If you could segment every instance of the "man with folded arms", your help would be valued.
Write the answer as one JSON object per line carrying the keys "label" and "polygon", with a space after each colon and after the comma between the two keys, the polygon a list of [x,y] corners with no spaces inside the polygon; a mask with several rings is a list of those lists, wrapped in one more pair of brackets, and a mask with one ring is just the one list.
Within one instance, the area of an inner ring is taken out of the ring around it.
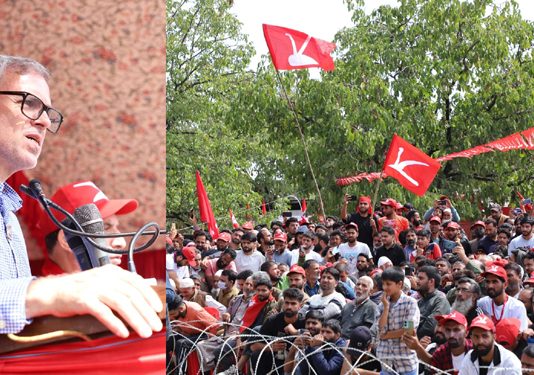
{"label": "man with folded arms", "polygon": [[162,323],[157,314],[164,307],[154,290],[138,275],[124,270],[114,265],[108,265],[83,272],[59,276],[36,278],[31,275],[25,242],[15,213],[21,206],[21,199],[10,186],[5,183],[6,179],[17,171],[27,170],[35,167],[42,149],[47,131],[57,133],[64,118],[52,105],[48,83],[51,74],[41,64],[31,59],[9,56],[0,56],[0,122],[2,129],[0,133],[0,229],[0,334],[19,332],[36,317],[47,315],[62,317],[89,314],[93,315],[113,333],[126,338],[129,334],[127,327],[113,312],[115,312],[142,337],[150,337],[153,331],[162,330]]}

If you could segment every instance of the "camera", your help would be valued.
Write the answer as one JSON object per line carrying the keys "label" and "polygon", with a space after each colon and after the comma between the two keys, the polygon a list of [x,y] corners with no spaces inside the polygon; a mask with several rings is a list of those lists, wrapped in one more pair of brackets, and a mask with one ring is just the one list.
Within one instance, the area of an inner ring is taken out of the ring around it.
{"label": "camera", "polygon": [[356,201],[358,200],[358,196],[354,195],[350,195],[349,197],[348,195],[348,201]]}
{"label": "camera", "polygon": [[439,200],[438,203],[438,205],[442,206],[446,206],[447,204],[446,200]]}

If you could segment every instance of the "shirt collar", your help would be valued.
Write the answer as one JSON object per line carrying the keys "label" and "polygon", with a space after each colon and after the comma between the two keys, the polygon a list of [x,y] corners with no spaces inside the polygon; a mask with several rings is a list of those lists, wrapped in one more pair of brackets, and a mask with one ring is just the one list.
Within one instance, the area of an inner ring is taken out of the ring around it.
{"label": "shirt collar", "polygon": [[0,183],[0,211],[4,214],[10,211],[15,212],[19,210],[22,206],[22,200],[12,187],[7,184],[8,183],[2,182],[4,183]]}

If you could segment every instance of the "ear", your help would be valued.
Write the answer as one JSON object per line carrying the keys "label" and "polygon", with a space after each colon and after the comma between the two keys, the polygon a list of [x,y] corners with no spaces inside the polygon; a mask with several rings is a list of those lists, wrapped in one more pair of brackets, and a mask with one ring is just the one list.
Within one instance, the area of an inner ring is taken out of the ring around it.
{"label": "ear", "polygon": [[58,245],[65,249],[70,249],[70,248],[65,237],[64,231],[63,230],[59,230],[57,238]]}

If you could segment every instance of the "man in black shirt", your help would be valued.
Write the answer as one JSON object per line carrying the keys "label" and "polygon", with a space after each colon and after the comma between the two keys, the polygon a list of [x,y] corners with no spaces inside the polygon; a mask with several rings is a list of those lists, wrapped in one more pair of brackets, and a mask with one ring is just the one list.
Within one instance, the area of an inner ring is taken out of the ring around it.
{"label": "man in black shirt", "polygon": [[294,336],[298,334],[298,329],[303,329],[305,325],[305,320],[299,316],[298,312],[302,306],[304,296],[303,292],[295,288],[290,288],[283,291],[284,303],[284,311],[273,316],[267,319],[261,327],[260,333],[262,340],[252,344],[250,348],[252,352],[251,358],[252,362],[252,373],[257,375],[268,374],[284,374],[283,366],[285,361],[288,344],[283,337],[290,336]]}
{"label": "man in black shirt", "polygon": [[350,196],[349,194],[345,194],[341,213],[341,217],[345,223],[354,223],[358,225],[359,232],[357,240],[360,242],[366,243],[371,250],[373,247],[373,236],[377,231],[377,224],[370,212],[371,198],[364,196],[360,196],[358,203],[358,207],[357,212],[351,213],[350,216],[347,212],[347,207]]}
{"label": "man in black shirt", "polygon": [[402,263],[406,261],[405,255],[402,247],[401,247],[396,243],[395,234],[395,230],[390,227],[383,227],[380,232],[381,239],[383,245],[375,250],[374,260],[375,264],[378,264],[378,259],[383,256],[385,256],[390,259],[394,266],[401,266]]}

